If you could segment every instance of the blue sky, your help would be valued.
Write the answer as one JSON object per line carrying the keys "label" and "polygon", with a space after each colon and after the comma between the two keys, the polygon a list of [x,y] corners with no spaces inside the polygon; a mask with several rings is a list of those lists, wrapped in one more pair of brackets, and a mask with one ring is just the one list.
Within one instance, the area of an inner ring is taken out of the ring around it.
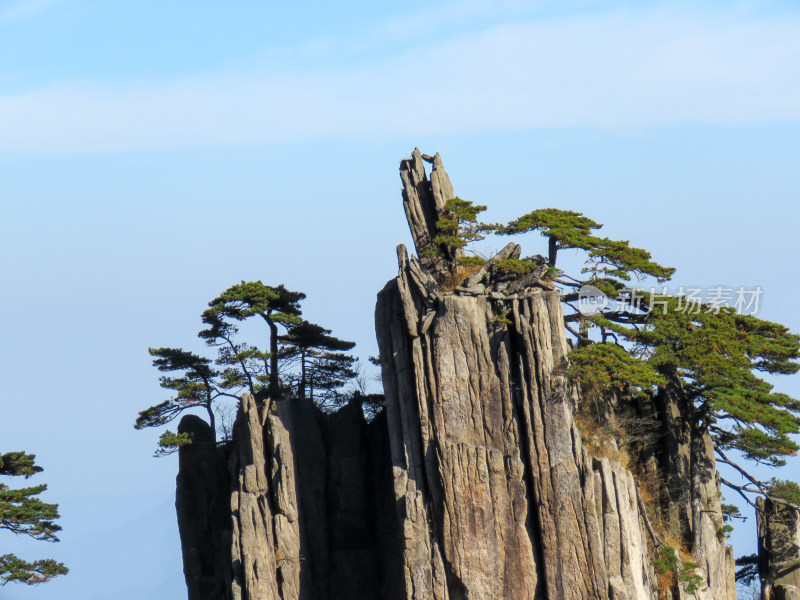
{"label": "blue sky", "polygon": [[[50,499],[62,505],[63,542],[52,546],[1,535],[0,546],[28,556],[55,556],[73,567],[70,576],[33,589],[5,586],[0,599],[185,598],[173,504],[176,459],[151,459],[157,433],[132,430],[137,411],[163,399],[146,347],[164,344],[202,349],[195,337],[204,303],[234,282],[257,279],[306,291],[305,316],[356,342],[361,357],[376,353],[372,322],[375,294],[395,272],[394,245],[408,240],[399,192],[398,161],[415,148],[441,152],[459,195],[490,206],[487,219],[502,221],[546,205],[578,210],[605,224],[605,233],[650,249],[658,261],[678,268],[675,285],[760,285],[764,290],[761,316],[800,329],[795,303],[800,287],[792,273],[800,220],[800,78],[800,9],[790,2],[496,2],[317,3],[156,3],[149,0],[0,0],[0,257],[4,286],[0,301],[6,337],[0,367],[4,384],[0,450],[26,449],[39,455]],[[734,533],[737,554],[754,551],[752,519]],[[778,381],[782,390],[800,396],[799,381]],[[534,236],[524,242],[531,253],[543,251]],[[798,478],[796,460],[784,474]]]}

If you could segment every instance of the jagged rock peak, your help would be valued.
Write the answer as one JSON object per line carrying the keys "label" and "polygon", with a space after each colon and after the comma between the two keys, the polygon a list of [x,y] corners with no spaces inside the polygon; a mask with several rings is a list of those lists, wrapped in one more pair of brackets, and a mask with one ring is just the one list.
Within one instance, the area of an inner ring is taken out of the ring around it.
{"label": "jagged rock peak", "polygon": [[[567,375],[568,355],[560,293],[540,284],[544,268],[528,281],[492,279],[493,264],[520,254],[519,246],[510,243],[485,266],[452,290],[442,286],[444,266],[425,255],[426,246],[436,233],[434,217],[441,208],[424,173],[423,155],[417,150],[401,166],[406,212],[419,257],[409,257],[404,246],[398,248],[399,273],[379,294],[376,315],[398,513],[405,533],[403,557],[407,600],[515,599],[548,600],[577,599],[653,600],[687,598],[691,595],[680,578],[666,579],[653,564],[665,543],[656,532],[640,489],[641,481],[618,460],[591,454],[574,419],[582,400],[577,388]],[[721,515],[714,459],[706,438],[670,436],[670,423],[665,421],[663,439],[675,439],[675,453],[685,459],[672,467],[666,452],[660,452],[651,466],[673,474],[690,493],[675,500],[689,516],[683,536],[691,540],[698,578],[702,581],[692,593],[703,600],[734,600],[733,557],[719,534]],[[679,408],[664,400],[662,409]]]}
{"label": "jagged rock peak", "polygon": [[[516,279],[496,272],[497,263],[520,256],[521,248],[512,242],[474,273],[458,273],[456,255],[426,253],[436,234],[436,221],[454,192],[439,155],[427,156],[417,149],[402,163],[403,201],[417,256],[398,246],[398,272],[378,295],[375,317],[386,405],[382,414],[368,424],[355,403],[333,414],[322,414],[309,399],[258,403],[244,395],[231,442],[215,446],[209,428],[196,417],[185,417],[178,431],[193,432],[200,443],[181,448],[177,503],[189,600],[687,600],[734,600],[733,558],[722,534],[719,484],[710,437],[687,430],[684,415],[689,406],[677,385],[640,406],[624,408],[617,397],[604,397],[598,411],[598,430],[624,410],[642,410],[660,429],[650,449],[627,463],[617,442],[607,439],[602,453],[578,425],[585,399],[569,375],[569,354],[560,294],[547,283],[546,268]],[[696,563],[697,587],[692,594],[677,576],[668,577],[653,563],[666,543],[674,543]],[[662,521],[676,540],[665,539]]]}

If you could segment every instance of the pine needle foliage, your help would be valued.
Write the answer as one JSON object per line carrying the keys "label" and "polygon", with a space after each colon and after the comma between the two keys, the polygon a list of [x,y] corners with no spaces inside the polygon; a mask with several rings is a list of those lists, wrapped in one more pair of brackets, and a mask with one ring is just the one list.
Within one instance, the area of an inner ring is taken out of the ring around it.
{"label": "pine needle foliage", "polygon": [[[211,301],[201,317],[204,327],[197,335],[218,352],[214,360],[180,348],[153,348],[149,349],[155,368],[167,374],[159,378],[161,387],[172,392],[168,399],[140,412],[133,427],[140,429],[166,425],[187,410],[204,409],[212,431],[226,437],[226,424],[218,421],[216,415],[221,409],[223,415],[231,412],[243,392],[250,392],[258,401],[309,397],[324,407],[337,406],[343,403],[345,396],[342,388],[357,376],[354,366],[356,358],[346,353],[356,344],[332,336],[331,331],[303,319],[300,304],[306,294],[288,290],[283,285],[269,286],[259,281],[242,282],[227,289]],[[267,350],[240,340],[238,323],[250,320],[262,321],[267,327]],[[168,455],[193,442],[189,434],[178,434],[166,429],[160,436],[156,456]]]}
{"label": "pine needle foliage", "polygon": [[484,239],[484,233],[492,227],[478,221],[477,216],[487,208],[483,205],[475,205],[470,201],[456,197],[448,200],[436,224],[437,234],[434,238],[434,244],[440,247],[463,248],[469,243]]}
{"label": "pine needle foliage", "polygon": [[509,258],[496,263],[493,267],[496,272],[502,276],[507,276],[520,277],[533,271],[540,265],[529,259],[523,259]]}
{"label": "pine needle foliage", "polygon": [[602,227],[602,225],[577,212],[552,208],[534,210],[514,220],[497,230],[500,235],[511,235],[537,231],[547,238],[553,238],[557,241],[558,249],[577,248],[588,250],[594,249],[596,238],[591,232]]}
{"label": "pine needle foliage", "polygon": [[551,266],[556,266],[557,251],[565,249],[582,249],[588,252],[588,266],[584,269],[584,273],[592,273],[593,278],[612,277],[628,281],[634,277],[641,278],[648,276],[656,277],[660,281],[668,280],[674,272],[673,268],[664,267],[652,261],[651,256],[647,251],[630,246],[628,241],[613,240],[595,235],[591,233],[603,226],[577,212],[551,208],[533,211],[497,229],[500,235],[512,235],[538,231],[549,240],[549,261]]}
{"label": "pine needle foliage", "polygon": [[331,335],[331,331],[309,321],[303,321],[290,329],[280,340],[285,348],[283,355],[288,359],[295,358],[300,362],[300,371],[296,380],[296,392],[298,397],[308,397],[324,406],[337,406],[342,403],[343,395],[339,390],[358,373],[353,369],[357,358],[344,352],[354,349],[355,342],[343,340]]}
{"label": "pine needle foliage", "polygon": [[190,433],[176,433],[169,430],[167,430],[160,435],[158,442],[158,447],[155,452],[154,456],[158,457],[171,454],[176,452],[182,447],[192,443],[192,437]]}
{"label": "pine needle foliage", "polygon": [[653,559],[652,563],[658,573],[663,575],[669,573],[673,579],[680,583],[689,594],[695,594],[704,583],[704,578],[696,571],[700,565],[692,562],[680,560],[676,549],[671,546],[661,546],[658,550],[658,554],[657,558]]}
{"label": "pine needle foliage", "polygon": [[29,585],[34,585],[46,582],[56,576],[67,574],[68,570],[63,564],[51,559],[42,559],[31,561],[26,561],[12,554],[0,555],[0,580],[3,585],[12,582],[23,583]]}
{"label": "pine needle foliage", "polygon": [[792,481],[773,478],[768,485],[768,492],[770,497],[781,499],[792,504],[800,506],[800,485]]}
{"label": "pine needle foliage", "polygon": [[[55,521],[59,516],[57,504],[43,502],[38,496],[48,488],[45,484],[19,488],[12,488],[0,482],[0,528],[16,534],[26,535],[34,539],[51,542],[58,542],[56,534],[61,528]],[[23,560],[12,554],[0,555],[0,580],[3,585],[10,582],[19,582],[31,585],[44,582],[58,575],[66,574],[68,570],[63,564],[50,559],[30,561]],[[11,452],[0,455],[0,476],[21,476],[27,479],[43,470],[35,464],[35,456],[24,452]]]}
{"label": "pine needle foliage", "polygon": [[606,342],[582,346],[575,349],[570,353],[570,367],[567,374],[580,382],[584,389],[612,389],[624,397],[645,396],[653,394],[658,387],[667,385],[666,378],[648,364],[634,357],[621,345]]}
{"label": "pine needle foliage", "polygon": [[786,463],[783,457],[796,454],[798,446],[789,436],[800,432],[800,401],[773,390],[773,386],[760,377],[757,373],[792,374],[800,370],[800,336],[791,333],[785,326],[748,315],[738,314],[728,307],[713,308],[703,304],[697,314],[680,311],[678,305],[681,300],[675,297],[658,299],[667,304],[649,313],[645,322],[636,328],[620,324],[613,324],[613,330],[644,351],[644,358],[636,359],[639,364],[655,373],[673,373],[679,378],[684,392],[696,408],[694,417],[700,425],[712,435],[719,450],[736,449],[747,458],[773,466],[781,466]]}

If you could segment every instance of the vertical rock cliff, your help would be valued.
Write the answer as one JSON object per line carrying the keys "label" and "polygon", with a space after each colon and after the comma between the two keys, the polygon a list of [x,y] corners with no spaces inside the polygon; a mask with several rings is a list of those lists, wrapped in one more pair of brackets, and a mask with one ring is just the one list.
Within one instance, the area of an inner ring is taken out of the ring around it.
{"label": "vertical rock cliff", "polygon": [[761,577],[763,600],[800,600],[800,514],[796,505],[778,499],[766,498],[758,498],[757,522],[759,543],[759,570]]}
{"label": "vertical rock cliff", "polygon": [[[652,561],[665,544],[652,521],[661,517],[661,505],[647,510],[636,476],[617,461],[591,455],[574,420],[581,400],[575,385],[567,378],[568,350],[559,294],[543,281],[492,282],[490,265],[452,289],[446,289],[447,256],[436,261],[426,249],[435,235],[428,214],[442,211],[443,200],[455,195],[437,154],[430,178],[426,177],[423,156],[417,151],[401,167],[405,207],[418,255],[430,257],[424,262],[398,248],[399,274],[379,295],[376,319],[383,373],[396,496],[405,539],[403,551],[406,597],[420,600],[516,598],[571,599],[686,597],[687,591],[677,576],[673,582],[657,573]],[[655,469],[664,470],[668,500],[664,508],[685,516],[677,531],[697,566],[697,598],[734,599],[733,560],[719,531],[722,525],[714,460],[707,438],[682,430],[679,390],[663,401],[660,413],[666,425],[660,430]],[[510,243],[499,257],[519,256],[520,248]]]}
{"label": "vertical rock cliff", "polygon": [[[492,264],[521,252],[513,242],[469,278],[453,276],[459,250],[441,256],[426,252],[436,234],[436,220],[454,191],[439,156],[425,157],[418,150],[401,165],[404,207],[418,256],[398,247],[398,273],[379,294],[375,315],[385,395],[385,412],[367,424],[355,402],[332,415],[322,415],[308,400],[257,401],[245,395],[230,444],[216,448],[196,420],[184,419],[181,430],[196,432],[196,443],[182,450],[177,502],[190,600],[246,599],[539,600],[654,600],[696,597],[705,600],[734,600],[733,558],[725,543],[713,451],[707,436],[688,430],[679,382],[650,403],[622,408],[611,396],[603,405],[599,426],[628,410],[658,427],[633,458],[612,438],[591,441],[578,425],[587,402],[567,373],[569,354],[559,293],[538,273],[511,281],[494,278]],[[688,572],[656,562],[666,547],[676,551],[681,565],[696,563]]]}
{"label": "vertical rock cliff", "polygon": [[308,399],[289,402],[259,402],[245,394],[234,428],[232,443],[216,448],[207,425],[197,417],[185,417],[180,430],[194,433],[195,441],[181,450],[177,506],[189,600],[372,600],[378,598],[402,598],[391,591],[400,588],[400,562],[393,548],[399,547],[399,533],[392,501],[388,448],[383,417],[366,424],[359,403],[350,403],[333,415],[322,414]]}

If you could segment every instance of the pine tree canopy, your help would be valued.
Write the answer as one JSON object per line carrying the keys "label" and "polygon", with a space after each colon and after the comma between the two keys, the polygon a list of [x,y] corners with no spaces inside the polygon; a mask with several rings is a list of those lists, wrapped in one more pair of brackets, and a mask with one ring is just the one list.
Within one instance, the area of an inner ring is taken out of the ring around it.
{"label": "pine tree canopy", "polygon": [[768,484],[769,494],[772,498],[777,498],[800,506],[800,487],[797,483],[790,481],[773,478]]}
{"label": "pine tree canopy", "polygon": [[216,298],[209,302],[210,311],[216,311],[226,317],[241,321],[253,316],[269,317],[272,321],[289,324],[297,321],[296,317],[301,314],[299,302],[306,298],[304,293],[286,290],[282,284],[276,287],[264,285],[261,281],[251,282],[242,282],[226,290]]}
{"label": "pine tree canopy", "polygon": [[35,464],[35,455],[29,454],[22,452],[10,452],[0,455],[0,475],[11,476],[22,476],[29,477],[43,470],[42,468]]}
{"label": "pine tree canopy", "polygon": [[601,225],[577,212],[548,208],[531,212],[499,228],[497,232],[502,235],[513,235],[534,231],[538,231],[550,240],[550,264],[555,267],[557,250],[566,249],[581,249],[587,251],[589,259],[583,273],[592,273],[592,280],[608,276],[628,281],[634,276],[638,278],[649,276],[655,277],[660,281],[668,280],[674,272],[673,268],[664,267],[652,261],[651,256],[647,251],[630,246],[628,241],[619,241],[592,235],[592,230],[601,229]]}
{"label": "pine tree canopy", "polygon": [[577,212],[550,208],[533,211],[517,219],[513,220],[498,230],[501,235],[512,235],[535,231],[539,231],[543,236],[556,239],[559,249],[574,248],[589,250],[594,249],[596,237],[591,234],[592,230],[601,228],[603,224],[599,224]]}
{"label": "pine tree canopy", "polygon": [[[56,534],[61,528],[54,521],[59,517],[57,504],[43,502],[38,496],[48,488],[45,484],[15,489],[0,482],[0,529],[4,529],[13,533],[26,535],[38,540],[53,542],[59,541]],[[0,555],[0,580],[3,584],[14,581],[29,584],[41,583],[61,574],[65,574],[69,571],[64,565],[50,559],[37,560],[30,562],[21,559],[12,554]],[[0,455],[0,476],[22,476],[27,478],[41,471],[40,467],[35,464],[35,456],[21,452],[11,452]]]}
{"label": "pine tree canopy", "polygon": [[646,362],[638,359],[622,346],[611,342],[598,342],[600,343],[581,345],[570,353],[570,374],[581,382],[582,387],[600,389],[609,388],[626,397],[649,394],[658,387],[666,386],[667,379]]}
{"label": "pine tree canopy", "polygon": [[294,359],[299,362],[300,371],[292,377],[297,396],[310,398],[323,408],[334,408],[343,402],[344,395],[338,390],[358,374],[354,369],[356,358],[343,352],[350,350],[355,346],[355,342],[343,340],[330,335],[332,331],[307,321],[303,321],[290,327],[288,333],[280,338],[283,348],[283,355],[288,360]]}
{"label": "pine tree canopy", "polygon": [[[268,360],[265,376],[268,382],[268,391],[270,396],[276,398],[282,393],[279,377],[279,338],[278,324],[285,328],[301,323],[301,310],[299,304],[305,297],[304,293],[287,290],[282,284],[276,287],[264,285],[261,281],[243,282],[230,287],[209,303],[209,308],[203,316],[216,314],[222,319],[229,318],[238,321],[243,321],[254,316],[260,316],[269,326],[270,332],[268,353],[262,353]],[[249,381],[251,387],[255,388],[254,382]],[[244,365],[239,365],[244,369]]]}
{"label": "pine tree canopy", "polygon": [[[306,294],[287,290],[283,285],[272,287],[258,281],[237,283],[211,301],[201,317],[204,327],[197,335],[209,346],[216,349],[216,358],[212,359],[178,348],[150,348],[153,364],[160,372],[177,374],[159,377],[161,387],[174,393],[169,399],[140,412],[134,426],[138,429],[164,426],[188,409],[203,408],[213,431],[221,430],[223,436],[230,432],[230,407],[245,390],[261,401],[268,399],[276,400],[307,396],[328,408],[339,403],[344,396],[342,389],[358,374],[355,368],[356,358],[346,354],[356,343],[333,337],[330,330],[302,319],[300,304]],[[240,341],[237,323],[257,317],[267,325],[268,350]],[[166,430],[161,435],[156,456],[168,454],[191,442],[190,436]]]}
{"label": "pine tree canopy", "polygon": [[456,197],[447,201],[443,210],[436,224],[437,233],[433,241],[436,246],[454,249],[465,247],[468,243],[484,239],[482,233],[492,230],[493,226],[480,223],[477,219],[478,214],[485,210],[487,206],[475,205],[470,201]]}
{"label": "pine tree canopy", "polygon": [[298,351],[314,349],[322,350],[341,351],[351,350],[355,346],[355,342],[343,340],[330,335],[332,331],[304,320],[300,323],[291,327],[286,335],[279,337],[280,341],[290,347],[294,348]]}
{"label": "pine tree canopy", "polygon": [[800,338],[781,325],[763,320],[751,315],[741,315],[724,306],[717,311],[702,305],[700,313],[692,314],[678,310],[678,298],[661,298],[666,303],[649,313],[646,322],[637,329],[618,325],[615,329],[645,352],[640,362],[661,373],[674,373],[680,380],[685,394],[696,406],[696,420],[713,435],[720,450],[735,449],[750,459],[776,466],[785,464],[782,457],[795,454],[799,446],[788,436],[800,432],[800,402],[784,394],[774,392],[772,385],[759,377],[756,373],[789,374],[797,372],[800,367],[796,361],[800,356]]}

